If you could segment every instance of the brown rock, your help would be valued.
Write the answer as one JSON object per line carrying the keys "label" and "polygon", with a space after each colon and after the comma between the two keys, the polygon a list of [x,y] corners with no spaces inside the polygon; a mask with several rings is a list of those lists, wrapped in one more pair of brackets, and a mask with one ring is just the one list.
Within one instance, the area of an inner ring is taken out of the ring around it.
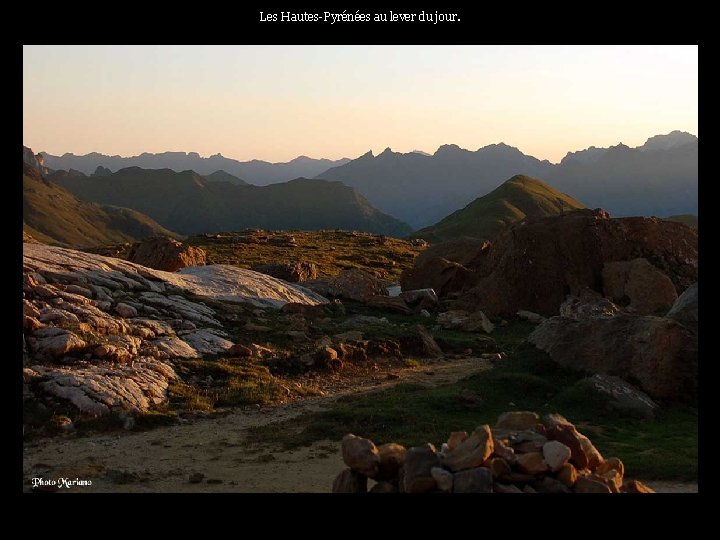
{"label": "brown rock", "polygon": [[476,281],[476,277],[473,271],[458,263],[442,258],[433,258],[423,262],[418,262],[411,268],[403,272],[400,278],[400,282],[403,289],[408,290],[431,288],[440,296],[444,296],[452,292],[460,291],[473,285]]}
{"label": "brown rock", "polygon": [[671,319],[649,316],[618,315],[610,318],[596,318],[576,321],[558,317],[547,319],[530,334],[529,341],[542,350],[548,353],[554,361],[563,366],[592,374],[597,373],[635,379],[649,396],[655,399],[670,401],[693,401],[697,394],[697,335],[681,324]]}
{"label": "brown rock", "polygon": [[493,486],[493,493],[525,493],[521,489],[512,484],[508,484],[494,483]]}
{"label": "brown rock", "polygon": [[306,261],[299,261],[299,262],[287,264],[265,264],[252,266],[252,270],[281,279],[288,282],[297,283],[318,278],[318,271],[317,267],[314,263]]}
{"label": "brown rock", "polygon": [[599,475],[602,475],[612,470],[614,470],[618,472],[621,478],[624,476],[625,471],[623,462],[619,459],[615,457],[606,460],[602,463],[598,465],[594,472]]}
{"label": "brown rock", "polygon": [[625,481],[622,487],[622,493],[655,493],[655,491],[647,486],[641,482],[636,480],[632,480],[628,481]]}
{"label": "brown rock", "polygon": [[543,453],[543,457],[549,468],[553,472],[557,472],[568,462],[571,457],[571,451],[569,447],[558,441],[549,441],[543,445],[542,451]]}
{"label": "brown rock", "polygon": [[431,470],[431,475],[435,480],[437,485],[437,489],[444,492],[448,492],[448,493],[453,491],[453,481],[454,475],[450,472],[440,467],[433,467]]}
{"label": "brown rock", "polygon": [[280,308],[280,312],[287,314],[295,314],[314,319],[326,315],[326,304],[311,305],[293,302],[288,302]]}
{"label": "brown rock", "polygon": [[370,306],[380,310],[408,315],[412,314],[412,311],[401,297],[379,296],[375,295],[368,298],[365,303]]}
{"label": "brown rock", "polygon": [[406,451],[404,446],[394,443],[386,443],[378,447],[379,463],[379,470],[375,480],[390,480],[396,478],[400,468],[403,464],[405,459]]}
{"label": "brown rock", "polygon": [[[528,453],[533,452],[542,453],[543,445],[547,442],[547,438],[534,430],[512,431],[508,439],[516,455],[523,453]],[[503,430],[495,430],[496,433],[500,434],[504,432]]]}
{"label": "brown rock", "polygon": [[206,254],[203,249],[186,245],[168,237],[157,237],[144,240],[135,244],[131,247],[126,259],[150,268],[172,272],[188,266],[206,265]]}
{"label": "brown rock", "polygon": [[543,473],[547,471],[547,465],[544,460],[542,454],[537,452],[529,452],[531,453],[519,454],[517,456],[517,460],[516,465],[520,471],[525,472],[523,473],[534,475]]}
{"label": "brown rock", "polygon": [[431,473],[432,468],[440,465],[434,446],[427,442],[425,445],[408,449],[405,455],[405,461],[402,468],[403,472],[403,491],[407,493],[422,493],[435,490],[437,486],[436,482]]}
{"label": "brown rock", "polygon": [[384,482],[379,482],[374,485],[369,491],[369,493],[397,493],[399,488],[390,482],[386,482],[382,481]]}
{"label": "brown rock", "polygon": [[611,488],[606,483],[601,480],[588,475],[589,476],[580,476],[577,480],[574,486],[574,493],[612,493]]}
{"label": "brown rock", "polygon": [[412,290],[406,291],[402,291],[399,296],[410,306],[417,310],[431,310],[438,306],[439,300],[437,295],[432,288],[428,288],[424,289]]}
{"label": "brown rock", "polygon": [[438,345],[428,330],[422,325],[416,325],[415,329],[420,338],[422,345],[422,352],[424,357],[435,358],[442,357],[444,354],[442,350]]}
{"label": "brown rock", "polygon": [[241,344],[235,344],[229,348],[227,352],[229,355],[242,358],[249,358],[253,356],[253,351],[251,348]]}
{"label": "brown rock", "polygon": [[556,414],[550,414],[543,417],[543,422],[547,430],[548,438],[559,441],[569,447],[571,451],[571,456],[570,461],[580,469],[588,468],[592,470],[604,461],[598,450],[594,447],[589,439],[577,431],[574,425],[560,415]]}
{"label": "brown rock", "polygon": [[347,434],[342,441],[342,454],[345,464],[352,469],[370,478],[374,478],[378,472],[380,460],[379,453],[377,448],[372,441],[364,438],[358,437],[353,434]]}
{"label": "brown rock", "polygon": [[497,479],[504,476],[510,472],[511,470],[510,466],[507,461],[499,457],[493,457],[486,461],[483,466],[489,468],[491,472],[494,479]]}
{"label": "brown rock", "polygon": [[453,483],[453,493],[492,493],[493,489],[493,480],[491,471],[488,468],[482,467],[475,468],[461,471],[454,474]]}
{"label": "brown rock", "polygon": [[518,472],[512,471],[502,476],[502,477],[498,479],[504,483],[522,484],[534,481],[538,478],[534,475]]}
{"label": "brown rock", "polygon": [[503,459],[511,465],[516,463],[516,455],[512,447],[505,444],[503,440],[493,437],[494,455]]}
{"label": "brown rock", "polygon": [[623,479],[621,474],[615,469],[611,469],[601,474],[595,473],[593,476],[601,480],[608,485],[613,493],[619,493],[623,483]]}
{"label": "brown rock", "polygon": [[597,373],[576,383],[578,389],[585,387],[589,391],[599,394],[604,398],[606,407],[611,410],[620,412],[627,415],[650,420],[654,418],[659,406],[645,393],[616,376]]}
{"label": "brown rock", "polygon": [[258,325],[250,321],[245,323],[243,329],[249,332],[268,332],[272,331],[272,328],[262,325]]}
{"label": "brown rock", "polygon": [[513,411],[511,412],[506,412],[500,415],[493,429],[518,430],[527,430],[534,429],[540,419],[538,415],[534,412],[526,411]]}
{"label": "brown rock", "polygon": [[641,314],[650,314],[670,309],[677,299],[677,293],[674,285],[668,276],[649,262],[644,258],[638,258],[628,261],[622,261],[606,262],[602,270],[603,294],[617,303],[628,305]]}
{"label": "brown rock", "polygon": [[448,449],[442,459],[443,466],[454,472],[481,466],[492,454],[494,448],[492,434],[488,425],[483,425],[476,428],[470,436],[462,441],[452,450]]}
{"label": "brown rock", "polygon": [[338,358],[338,354],[336,350],[327,346],[320,349],[318,353],[321,359],[327,362],[332,362]]}
{"label": "brown rock", "polygon": [[532,484],[536,491],[542,493],[572,493],[572,490],[568,487],[562,482],[552,477],[546,476],[541,480],[537,481]]}
{"label": "brown rock", "polygon": [[578,476],[576,468],[572,464],[568,463],[563,465],[557,473],[556,478],[566,486],[569,487],[573,487],[577,480]]}
{"label": "brown rock", "polygon": [[439,325],[445,328],[458,328],[470,332],[477,332],[482,331],[490,334],[494,330],[494,326],[482,311],[476,311],[472,313],[462,310],[451,310],[441,313],[437,317],[437,321]]}
{"label": "brown rock", "polygon": [[698,331],[698,284],[694,283],[682,293],[666,316],[678,322],[696,334]]}
{"label": "brown rock", "polygon": [[525,493],[537,493],[537,491],[529,484],[527,484],[523,487],[522,492]]}
{"label": "brown rock", "polygon": [[580,298],[573,296],[568,296],[564,302],[560,305],[560,316],[566,318],[578,320],[601,317],[611,317],[619,313],[620,308],[608,299],[603,297],[598,293],[590,292],[593,294],[587,294]]}
{"label": "brown rock", "polygon": [[459,431],[457,432],[451,432],[451,433],[446,444],[449,450],[453,450],[462,442],[469,437],[466,431]]}
{"label": "brown rock", "polygon": [[353,268],[344,270],[339,274],[329,279],[327,286],[327,295],[334,297],[340,297],[363,302],[373,296],[388,296],[387,290],[383,282],[366,272],[358,269]]}
{"label": "brown rock", "polygon": [[416,265],[423,265],[433,259],[441,258],[458,263],[462,265],[467,265],[471,263],[481,251],[489,248],[490,244],[487,240],[479,239],[471,237],[459,237],[431,245],[426,249],[420,252],[415,259]]}
{"label": "brown rock", "polygon": [[[567,294],[579,296],[588,288],[600,292],[600,276],[606,262],[631,260],[641,256],[650,259],[666,274],[671,277],[677,290],[683,290],[697,280],[697,231],[685,226],[660,219],[639,217],[611,219],[603,211],[581,210],[541,219],[532,219],[507,227],[495,239],[490,247],[465,264],[465,271],[475,276],[474,286],[461,297],[455,307],[470,311],[479,309],[489,316],[510,316],[520,310],[529,310],[545,316],[556,315]],[[413,288],[432,285],[442,297],[450,291],[459,291],[468,285],[466,277],[450,275],[442,283],[445,290],[441,291],[429,279],[422,283],[412,282]],[[419,265],[406,273],[411,275],[428,274],[427,270]]]}
{"label": "brown rock", "polygon": [[30,330],[36,330],[45,327],[46,325],[34,317],[32,316],[25,315],[23,319],[23,328]]}
{"label": "brown rock", "polygon": [[333,482],[332,491],[334,493],[367,493],[367,478],[361,474],[350,469],[346,469],[338,474],[338,475]]}

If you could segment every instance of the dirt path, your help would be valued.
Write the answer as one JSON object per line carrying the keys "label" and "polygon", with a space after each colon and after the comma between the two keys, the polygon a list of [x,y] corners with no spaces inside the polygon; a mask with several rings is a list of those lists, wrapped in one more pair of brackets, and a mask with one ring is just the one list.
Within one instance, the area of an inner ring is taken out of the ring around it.
{"label": "dirt path", "polygon": [[[398,379],[377,380],[349,389],[342,389],[330,395],[272,407],[250,408],[223,416],[196,420],[183,424],[141,432],[127,432],[87,437],[65,437],[37,440],[24,446],[24,476],[28,490],[32,477],[90,480],[93,485],[62,488],[63,492],[328,492],[336,474],[344,468],[337,441],[318,441],[310,447],[284,452],[272,452],[246,443],[247,428],[289,419],[305,412],[321,410],[343,395],[365,393],[401,383],[415,383],[435,386],[454,382],[479,371],[491,368],[487,360],[469,358],[426,365],[397,372]],[[199,483],[191,483],[187,480],[195,472],[205,476]]]}
{"label": "dirt path", "polygon": [[[126,432],[88,437],[65,437],[37,440],[24,446],[24,470],[25,486],[29,491],[32,478],[56,479],[65,478],[91,481],[92,485],[65,487],[57,491],[65,492],[329,492],[334,476],[344,468],[337,441],[318,441],[311,446],[290,451],[276,452],[247,443],[247,429],[252,426],[263,425],[289,419],[305,412],[321,410],[343,395],[365,393],[401,383],[415,383],[433,386],[454,382],[479,371],[490,368],[488,361],[476,359],[461,359],[400,371],[398,379],[373,381],[353,388],[340,390],[330,395],[272,407],[246,409],[223,416],[197,420],[144,432]],[[697,483],[647,482],[658,492],[697,492]],[[196,483],[190,483],[189,478],[195,472],[204,476]]]}

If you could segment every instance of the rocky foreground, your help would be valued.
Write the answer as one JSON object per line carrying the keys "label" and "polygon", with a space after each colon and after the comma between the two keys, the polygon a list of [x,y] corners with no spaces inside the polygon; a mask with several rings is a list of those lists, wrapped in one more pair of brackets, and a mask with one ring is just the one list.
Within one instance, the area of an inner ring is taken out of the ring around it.
{"label": "rocky foreground", "polygon": [[307,289],[252,271],[224,265],[188,267],[175,274],[156,270],[122,260],[55,247],[25,243],[23,247],[23,369],[25,398],[37,393],[69,401],[83,413],[97,417],[115,409],[140,413],[165,400],[168,383],[176,377],[173,359],[198,357],[224,353],[234,345],[224,325],[234,317],[222,309],[223,302],[252,304],[262,308],[279,308],[288,303],[315,305],[328,302],[325,298]]}
{"label": "rocky foreground", "polygon": [[495,426],[480,425],[469,436],[467,432],[453,432],[438,452],[432,443],[407,449],[396,443],[386,443],[378,447],[368,439],[349,434],[342,440],[342,456],[347,467],[333,481],[333,493],[366,493],[369,479],[375,480],[370,493],[420,493],[435,492],[460,493],[653,493],[651,489],[638,481],[625,479],[625,466],[619,458],[604,459],[593,443],[562,415],[548,414],[541,421],[538,414],[528,411],[515,411],[501,414]]}

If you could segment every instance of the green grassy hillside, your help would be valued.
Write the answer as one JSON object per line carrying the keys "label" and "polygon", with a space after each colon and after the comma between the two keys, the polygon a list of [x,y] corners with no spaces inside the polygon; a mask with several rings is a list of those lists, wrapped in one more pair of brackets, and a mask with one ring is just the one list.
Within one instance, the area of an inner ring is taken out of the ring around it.
{"label": "green grassy hillside", "polygon": [[148,236],[157,235],[177,236],[147,216],[131,209],[83,202],[61,187],[44,179],[36,169],[24,164],[23,173],[23,227],[25,231],[39,241],[75,247],[88,247],[112,243],[132,241]]}
{"label": "green grassy hillside", "polygon": [[357,191],[341,183],[312,179],[299,179],[267,186],[235,185],[225,181],[211,182],[192,171],[175,172],[168,169],[153,170],[131,167],[103,177],[90,177],[59,171],[51,174],[49,178],[83,200],[132,208],[151,217],[164,226],[187,235],[210,232],[259,228],[274,230],[300,229],[305,230],[332,229],[356,230],[399,237],[407,235],[412,229],[406,224],[376,209]]}
{"label": "green grassy hillside", "polygon": [[462,209],[451,214],[436,224],[415,232],[412,237],[425,239],[431,242],[438,242],[465,236],[490,240],[508,224],[525,219],[555,215],[574,209],[585,208],[583,204],[570,196],[554,189],[541,181],[527,176],[516,175],[485,196],[478,198]]}

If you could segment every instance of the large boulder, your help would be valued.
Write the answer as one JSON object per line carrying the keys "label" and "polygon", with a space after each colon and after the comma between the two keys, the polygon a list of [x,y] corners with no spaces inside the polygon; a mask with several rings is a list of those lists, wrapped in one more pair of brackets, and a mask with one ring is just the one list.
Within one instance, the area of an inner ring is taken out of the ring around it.
{"label": "large boulder", "polygon": [[168,237],[153,237],[134,244],[127,255],[127,260],[151,268],[171,272],[190,266],[200,266],[206,264],[206,254],[203,249],[186,245]]}
{"label": "large boulder", "polygon": [[327,295],[331,297],[339,297],[362,302],[368,300],[374,296],[388,296],[386,284],[381,280],[362,270],[351,268],[343,271],[339,274],[329,279],[326,284]]}
{"label": "large boulder", "polygon": [[440,296],[444,296],[450,293],[461,291],[473,285],[476,280],[475,273],[461,264],[442,258],[431,258],[423,262],[417,263],[411,268],[404,271],[399,279],[403,290],[409,290],[431,288]]}
{"label": "large boulder", "polygon": [[577,387],[595,392],[603,396],[606,401],[606,407],[610,410],[620,412],[626,415],[647,419],[653,419],[659,406],[645,393],[631,385],[619,377],[597,373],[576,383]]}
{"label": "large boulder", "polygon": [[432,491],[436,489],[437,485],[436,481],[432,474],[432,469],[440,465],[438,456],[435,448],[430,442],[424,445],[410,448],[406,451],[402,477],[403,489],[404,493],[422,493]]}
{"label": "large boulder", "polygon": [[622,305],[627,305],[639,314],[651,314],[661,311],[667,311],[677,299],[677,293],[673,284],[666,274],[659,270],[644,258],[638,258],[628,261],[620,261],[606,262],[602,270],[603,292],[605,296]]}
{"label": "large boulder", "polygon": [[461,263],[438,257],[419,260],[413,268],[406,271],[401,278],[403,289],[433,287],[441,297],[453,292],[462,292],[461,296],[452,307],[472,312],[480,309],[488,316],[512,316],[519,310],[527,310],[546,316],[557,315],[561,304],[568,294],[580,297],[588,290],[602,293],[603,286],[603,268],[607,262],[628,261],[643,257],[668,276],[678,292],[697,281],[697,231],[682,224],[655,218],[637,217],[610,219],[606,212],[598,209],[573,211],[557,216],[525,221],[509,226],[488,247],[474,251],[474,257],[465,257]]}
{"label": "large boulder", "polygon": [[300,262],[285,264],[266,264],[256,265],[252,267],[253,270],[262,273],[290,282],[295,283],[303,282],[318,278],[318,272],[317,267],[314,263],[306,261],[298,261]]}
{"label": "large boulder", "polygon": [[697,336],[678,322],[671,319],[651,316],[618,315],[610,318],[592,318],[581,320],[553,317],[544,321],[529,336],[529,341],[549,354],[553,360],[564,366],[592,374],[599,373],[627,378],[637,383],[651,397],[658,400],[688,402],[694,400],[697,394]]}
{"label": "large boulder", "polygon": [[441,258],[464,265],[471,263],[478,253],[491,247],[489,241],[471,237],[464,236],[432,245],[418,254],[415,260],[417,264],[421,265],[433,259]]}
{"label": "large boulder", "polygon": [[682,324],[697,334],[698,329],[698,283],[689,286],[677,300],[666,316]]}

